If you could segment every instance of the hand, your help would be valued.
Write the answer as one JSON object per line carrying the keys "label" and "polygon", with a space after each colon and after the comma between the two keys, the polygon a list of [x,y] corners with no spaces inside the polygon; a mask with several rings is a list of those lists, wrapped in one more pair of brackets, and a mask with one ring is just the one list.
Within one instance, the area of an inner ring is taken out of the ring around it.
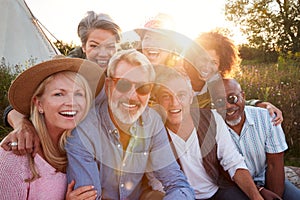
{"label": "hand", "polygon": [[[35,129],[32,124],[28,119],[24,118],[22,118],[18,124],[12,132],[11,132],[2,140],[1,145],[2,148],[7,151],[12,150],[15,154],[19,155],[23,155],[27,153],[32,153],[33,157],[40,149],[40,142],[39,138],[36,133]],[[11,146],[11,142],[12,144],[13,142],[18,144],[15,146]]]}
{"label": "hand", "polygon": [[277,107],[272,104],[268,102],[262,102],[255,105],[262,108],[266,108],[269,112],[271,117],[274,117],[274,114],[275,114],[275,118],[273,118],[273,120],[272,121],[275,126],[281,124],[283,121],[283,116],[281,110],[277,108]]}
{"label": "hand", "polygon": [[83,186],[78,188],[74,190],[75,181],[73,179],[72,182],[69,184],[68,185],[66,196],[66,200],[79,200],[83,199],[88,200],[92,200],[96,199],[97,195],[97,191],[93,189],[95,187],[93,186]]}
{"label": "hand", "polygon": [[282,200],[282,198],[278,195],[270,190],[269,190],[265,188],[260,188],[261,190],[260,189],[260,194],[263,196],[264,200]]}

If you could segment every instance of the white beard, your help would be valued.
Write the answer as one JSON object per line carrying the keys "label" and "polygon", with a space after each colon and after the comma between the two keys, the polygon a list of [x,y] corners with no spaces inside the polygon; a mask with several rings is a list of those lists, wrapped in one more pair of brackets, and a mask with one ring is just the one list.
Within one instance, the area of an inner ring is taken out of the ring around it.
{"label": "white beard", "polygon": [[241,115],[240,117],[234,120],[228,121],[227,119],[226,122],[227,124],[232,127],[238,125],[241,121],[242,119]]}
{"label": "white beard", "polygon": [[110,102],[110,107],[113,114],[116,118],[119,121],[124,124],[132,124],[136,121],[137,121],[140,116],[141,116],[144,111],[146,107],[144,106],[140,107],[134,115],[133,115],[118,107],[119,103],[118,105],[119,102]]}

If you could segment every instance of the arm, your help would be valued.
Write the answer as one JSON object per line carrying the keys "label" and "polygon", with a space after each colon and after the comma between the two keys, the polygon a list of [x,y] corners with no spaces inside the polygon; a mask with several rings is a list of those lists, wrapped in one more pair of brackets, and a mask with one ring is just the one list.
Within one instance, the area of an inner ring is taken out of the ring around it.
{"label": "arm", "polygon": [[97,198],[100,198],[102,192],[101,189],[101,185],[97,162],[94,160],[94,156],[88,150],[85,145],[88,141],[87,139],[83,145],[82,139],[79,135],[80,133],[84,137],[85,134],[78,127],[72,131],[72,134],[69,138],[68,136],[65,148],[67,153],[68,163],[67,172],[68,184],[73,180],[77,181],[76,182],[74,188],[76,189],[82,186],[86,186],[90,185],[94,186],[97,193]]}
{"label": "arm", "polygon": [[284,172],[284,154],[282,151],[281,153],[277,153],[273,154],[267,153],[267,167],[268,165],[266,172],[266,187],[277,194],[282,197],[284,189],[284,181],[285,177]]}
{"label": "arm", "polygon": [[[277,108],[277,107],[272,104],[268,102],[260,102],[256,103],[257,108],[258,107],[265,108],[269,111],[270,116],[275,118],[272,119],[273,124],[277,126],[277,125],[281,124],[283,120],[283,116],[281,110]],[[274,117],[274,113],[275,113],[275,117]]]}
{"label": "arm", "polygon": [[260,193],[265,200],[274,200],[274,199],[278,200],[282,200],[282,198],[275,193],[263,187],[258,187],[258,189],[260,192]]}
{"label": "arm", "polygon": [[262,196],[259,193],[258,189],[257,189],[255,184],[248,170],[244,169],[238,169],[233,177],[234,180],[236,184],[240,187],[243,192],[245,192],[250,199],[261,199],[263,200]]}
{"label": "arm", "polygon": [[[246,105],[259,107],[267,109],[269,112],[271,117],[275,118],[271,121],[275,124],[273,125],[278,125],[282,123],[283,119],[283,116],[281,110],[276,107],[272,104],[268,102],[264,102],[260,100],[255,99],[251,99],[246,101]],[[275,117],[274,117],[274,113],[275,113]]]}
{"label": "arm", "polygon": [[[17,110],[10,109],[8,113],[3,113],[7,114],[6,121],[15,129],[5,137],[1,143],[1,147],[6,150],[13,150],[14,153],[19,155],[23,155],[27,153],[33,153],[33,156],[40,148],[40,142],[35,130],[35,129],[32,124],[27,117],[16,111]],[[12,142],[18,142],[18,146],[12,148],[9,144]]]}
{"label": "arm", "polygon": [[173,163],[168,166],[163,168],[163,169],[155,171],[154,173],[157,178],[157,179],[161,181],[163,186],[166,193],[165,197],[163,198],[166,200],[182,200],[180,199],[193,200],[194,198],[194,192],[193,190],[187,181],[186,177],[180,169],[179,166],[175,160]]}
{"label": "arm", "polygon": [[19,156],[15,155],[10,152],[4,151],[1,147],[0,149],[0,189],[0,199],[28,199],[27,197],[28,183],[27,183],[23,180],[26,179],[27,174],[26,171],[24,171],[26,164],[28,160],[27,156]]}

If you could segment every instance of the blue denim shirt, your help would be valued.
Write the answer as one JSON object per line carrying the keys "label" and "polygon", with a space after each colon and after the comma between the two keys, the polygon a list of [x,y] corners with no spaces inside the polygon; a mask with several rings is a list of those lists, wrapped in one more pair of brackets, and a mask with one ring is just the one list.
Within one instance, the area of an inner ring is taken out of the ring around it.
{"label": "blue denim shirt", "polygon": [[164,125],[160,117],[154,110],[147,108],[137,122],[132,125],[129,131],[132,136],[125,152],[119,139],[119,134],[118,130],[112,122],[109,115],[107,101],[106,101],[91,110],[85,120],[74,129],[71,136],[67,138],[66,148],[69,164],[67,170],[68,183],[72,180],[76,181],[75,188],[86,185],[94,185],[99,198],[108,199],[138,199],[143,189],[142,180],[145,173],[149,172],[153,172],[157,179],[161,181],[166,192],[165,199],[194,199],[194,192],[188,183],[186,177],[180,169],[171,150]]}

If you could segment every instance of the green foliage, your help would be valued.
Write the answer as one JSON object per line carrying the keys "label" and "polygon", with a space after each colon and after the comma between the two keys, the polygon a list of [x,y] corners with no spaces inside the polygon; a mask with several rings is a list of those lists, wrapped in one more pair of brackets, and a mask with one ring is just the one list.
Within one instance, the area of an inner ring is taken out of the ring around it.
{"label": "green foliage", "polygon": [[248,45],[241,45],[243,46],[239,47],[239,51],[241,59],[249,61],[254,61],[257,63],[276,63],[278,59],[278,54],[276,51],[272,51],[266,52],[262,50],[255,48],[251,47]]}
{"label": "green foliage", "polygon": [[300,52],[300,18],[299,20],[300,12],[300,1],[298,0],[226,0],[225,11],[226,18],[230,21],[232,21],[241,28],[241,31],[246,35],[251,46],[259,49],[265,52],[274,51],[287,53],[289,51],[296,52]]}
{"label": "green foliage", "polygon": [[[3,112],[4,110],[9,104],[7,96],[7,92],[12,81],[17,76],[15,75],[21,71],[19,67],[20,66],[14,66],[16,67],[6,65],[5,63],[5,59],[3,58],[2,57],[0,64],[0,108],[0,116],[2,120],[3,116]],[[4,126],[1,120],[0,127],[0,142],[6,134],[10,131],[10,129]]]}
{"label": "green foliage", "polygon": [[287,60],[286,63],[274,64],[246,65],[241,65],[241,71],[234,76],[240,83],[246,95],[246,99],[258,99],[272,103],[282,111],[284,116],[284,121],[282,125],[285,132],[289,148],[286,155],[286,160],[291,162],[300,164],[300,124],[300,68],[290,65]]}
{"label": "green foliage", "polygon": [[58,41],[54,42],[54,44],[63,55],[67,56],[71,50],[72,51],[76,46],[76,45],[72,43],[69,44],[64,42],[60,40],[56,40]]}
{"label": "green foliage", "polygon": [[278,59],[278,64],[279,62],[280,66],[290,65],[293,66],[300,67],[300,52],[293,53],[290,51],[288,52],[286,53],[288,54],[281,54]]}

